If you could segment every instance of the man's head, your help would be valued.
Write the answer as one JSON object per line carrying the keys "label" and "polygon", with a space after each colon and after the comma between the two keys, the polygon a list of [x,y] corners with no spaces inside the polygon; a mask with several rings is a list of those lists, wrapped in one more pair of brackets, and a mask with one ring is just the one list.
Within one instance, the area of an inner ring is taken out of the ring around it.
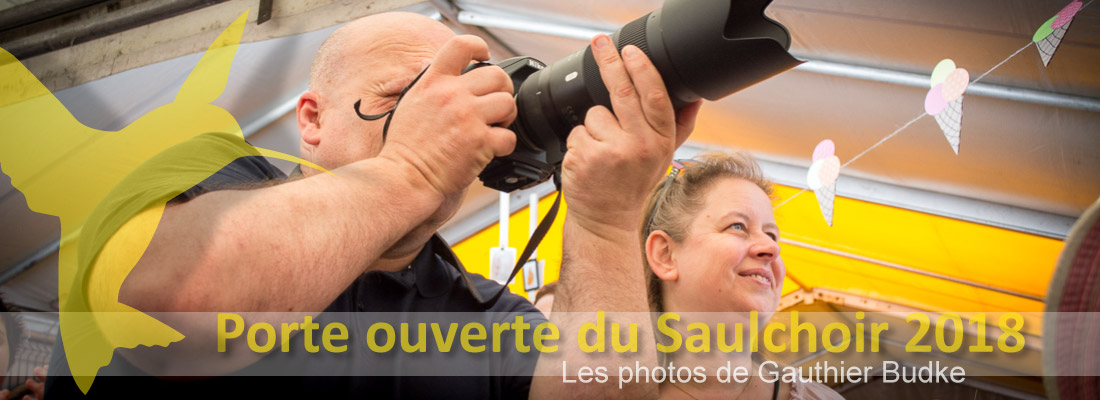
{"label": "man's head", "polygon": [[[329,169],[337,168],[355,161],[376,156],[382,148],[382,131],[385,120],[363,121],[354,113],[353,104],[358,100],[362,100],[360,109],[365,115],[385,112],[393,107],[398,95],[432,59],[438,49],[455,34],[444,25],[425,16],[413,13],[395,12],[372,15],[356,20],[338,29],[320,47],[311,68],[309,91],[300,97],[297,107],[298,124],[301,137],[301,157]],[[308,176],[319,172],[305,167],[302,172]]]}

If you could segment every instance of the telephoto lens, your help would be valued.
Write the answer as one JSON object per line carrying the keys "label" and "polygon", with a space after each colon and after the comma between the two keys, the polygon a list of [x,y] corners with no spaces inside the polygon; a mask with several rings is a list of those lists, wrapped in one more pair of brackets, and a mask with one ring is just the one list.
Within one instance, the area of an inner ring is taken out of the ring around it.
{"label": "telephoto lens", "polygon": [[[613,33],[612,39],[619,50],[628,45],[635,45],[650,58],[662,77],[671,98],[674,108],[678,109],[699,99],[717,100],[796,66],[801,62],[788,53],[791,39],[786,28],[762,13],[772,0],[667,0],[661,8],[632,21]],[[531,187],[547,180],[560,169],[569,132],[582,122],[588,109],[596,105],[611,107],[609,94],[603,82],[589,45],[553,64],[533,72],[528,67],[519,78],[514,73],[513,80],[523,82],[515,87],[518,116],[510,129],[517,134],[516,149],[511,155],[494,159],[478,176],[487,187],[506,192]],[[510,59],[500,64],[542,65]]]}

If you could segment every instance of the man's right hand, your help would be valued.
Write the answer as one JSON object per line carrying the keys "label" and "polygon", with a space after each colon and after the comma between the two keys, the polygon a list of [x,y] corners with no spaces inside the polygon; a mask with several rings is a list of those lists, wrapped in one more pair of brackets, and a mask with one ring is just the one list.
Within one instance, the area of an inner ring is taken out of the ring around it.
{"label": "man's right hand", "polygon": [[570,208],[568,218],[596,234],[611,228],[632,233],[638,230],[645,201],[671,161],[675,150],[687,139],[693,128],[701,102],[694,103],[678,111],[674,110],[662,78],[656,67],[640,49],[632,45],[624,46],[621,57],[610,37],[600,34],[590,44],[603,81],[608,90],[614,114],[604,106],[595,106],[588,110],[584,124],[574,128],[568,139],[568,149],[563,164],[563,193]]}
{"label": "man's right hand", "polygon": [[431,62],[431,66],[405,96],[395,112],[387,139],[380,156],[413,165],[431,186],[447,199],[461,194],[493,157],[507,155],[513,151],[516,140],[515,133],[501,126],[509,126],[516,116],[511,78],[499,67],[478,68],[465,74],[461,73],[470,63],[489,60],[488,46],[483,40],[474,36],[464,35],[453,38],[444,44]]}

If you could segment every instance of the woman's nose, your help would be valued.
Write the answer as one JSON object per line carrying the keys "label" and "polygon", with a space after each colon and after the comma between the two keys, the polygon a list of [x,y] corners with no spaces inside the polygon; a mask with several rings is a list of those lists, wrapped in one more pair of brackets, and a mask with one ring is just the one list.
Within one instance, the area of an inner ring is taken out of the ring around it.
{"label": "woman's nose", "polygon": [[755,257],[767,260],[774,260],[779,254],[780,249],[777,242],[767,235],[761,234],[754,242],[750,250]]}

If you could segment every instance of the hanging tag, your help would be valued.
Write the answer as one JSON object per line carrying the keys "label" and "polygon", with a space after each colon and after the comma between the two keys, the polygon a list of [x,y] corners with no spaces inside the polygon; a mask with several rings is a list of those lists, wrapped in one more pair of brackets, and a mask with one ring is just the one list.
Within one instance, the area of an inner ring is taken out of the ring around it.
{"label": "hanging tag", "polygon": [[523,269],[524,289],[529,292],[537,290],[543,285],[543,276],[542,272],[544,268],[545,260],[528,260],[524,265]]}
{"label": "hanging tag", "polygon": [[516,263],[517,249],[512,247],[502,248],[498,247],[490,248],[490,279],[507,286],[513,267]]}

